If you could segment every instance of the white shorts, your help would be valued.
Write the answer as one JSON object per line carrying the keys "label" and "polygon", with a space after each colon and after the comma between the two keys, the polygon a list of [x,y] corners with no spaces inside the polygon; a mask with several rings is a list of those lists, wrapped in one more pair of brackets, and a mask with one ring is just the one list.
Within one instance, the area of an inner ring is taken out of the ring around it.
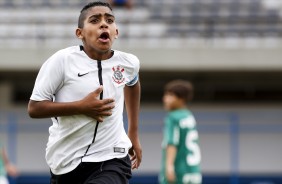
{"label": "white shorts", "polygon": [[0,176],[0,184],[9,184],[8,180],[7,180],[6,176]]}

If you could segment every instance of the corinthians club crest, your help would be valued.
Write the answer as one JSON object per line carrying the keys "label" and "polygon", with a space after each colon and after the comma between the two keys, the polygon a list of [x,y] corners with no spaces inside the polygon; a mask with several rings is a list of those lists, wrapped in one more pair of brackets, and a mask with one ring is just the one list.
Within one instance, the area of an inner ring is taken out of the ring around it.
{"label": "corinthians club crest", "polygon": [[112,68],[113,72],[114,72],[112,77],[115,83],[116,82],[118,84],[119,84],[123,83],[125,79],[123,75],[124,69],[124,68],[118,65],[119,66],[116,66]]}

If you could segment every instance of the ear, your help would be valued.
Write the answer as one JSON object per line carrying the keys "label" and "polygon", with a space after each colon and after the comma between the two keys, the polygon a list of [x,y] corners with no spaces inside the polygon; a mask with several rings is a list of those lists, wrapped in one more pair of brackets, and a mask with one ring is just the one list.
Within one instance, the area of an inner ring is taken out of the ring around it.
{"label": "ear", "polygon": [[77,38],[82,39],[83,39],[82,30],[81,28],[77,28],[75,33],[76,33]]}
{"label": "ear", "polygon": [[119,33],[118,29],[116,29],[116,32],[115,39],[119,38],[118,37]]}

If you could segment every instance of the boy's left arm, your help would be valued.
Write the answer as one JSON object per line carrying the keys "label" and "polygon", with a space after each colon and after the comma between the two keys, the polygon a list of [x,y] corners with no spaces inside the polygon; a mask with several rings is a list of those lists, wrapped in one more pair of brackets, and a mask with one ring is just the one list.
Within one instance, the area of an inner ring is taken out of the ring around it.
{"label": "boy's left arm", "polygon": [[124,90],[125,102],[128,119],[128,135],[132,143],[132,147],[129,151],[129,153],[131,157],[132,165],[132,169],[138,169],[142,159],[142,150],[139,138],[138,130],[139,118],[140,99],[141,93],[141,88],[139,80],[135,85],[131,86],[125,86]]}

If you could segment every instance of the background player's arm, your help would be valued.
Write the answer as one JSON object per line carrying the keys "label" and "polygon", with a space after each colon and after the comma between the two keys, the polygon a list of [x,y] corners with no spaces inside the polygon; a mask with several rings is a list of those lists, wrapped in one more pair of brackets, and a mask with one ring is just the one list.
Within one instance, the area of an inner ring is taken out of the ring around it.
{"label": "background player's arm", "polygon": [[173,145],[168,145],[166,149],[166,164],[165,162],[166,166],[166,177],[169,182],[175,182],[176,178],[175,173],[175,169],[174,164],[177,151],[177,148]]}
{"label": "background player's arm", "polygon": [[141,145],[139,140],[138,129],[139,115],[140,99],[141,89],[139,80],[135,85],[131,86],[125,86],[124,90],[125,102],[127,112],[128,120],[128,135],[132,143],[132,147],[129,151],[130,156],[131,154],[132,165],[132,169],[138,168],[141,162],[142,158],[142,152]]}
{"label": "background player's arm", "polygon": [[1,154],[3,158],[4,163],[6,171],[7,171],[8,175],[15,177],[18,175],[18,171],[16,167],[11,163],[10,162],[5,149],[3,147],[1,150]]}
{"label": "background player's arm", "polygon": [[46,100],[42,101],[36,101],[30,100],[29,104],[28,105],[28,112],[31,118],[42,118],[62,116],[67,116],[72,115],[83,114],[93,118],[100,122],[103,122],[103,116],[109,116],[113,113],[110,111],[114,108],[113,99],[105,99],[101,100],[97,99],[97,98],[102,91],[102,87],[98,88],[98,89],[91,93],[83,99],[79,101],[61,103],[63,102],[54,102]]}

